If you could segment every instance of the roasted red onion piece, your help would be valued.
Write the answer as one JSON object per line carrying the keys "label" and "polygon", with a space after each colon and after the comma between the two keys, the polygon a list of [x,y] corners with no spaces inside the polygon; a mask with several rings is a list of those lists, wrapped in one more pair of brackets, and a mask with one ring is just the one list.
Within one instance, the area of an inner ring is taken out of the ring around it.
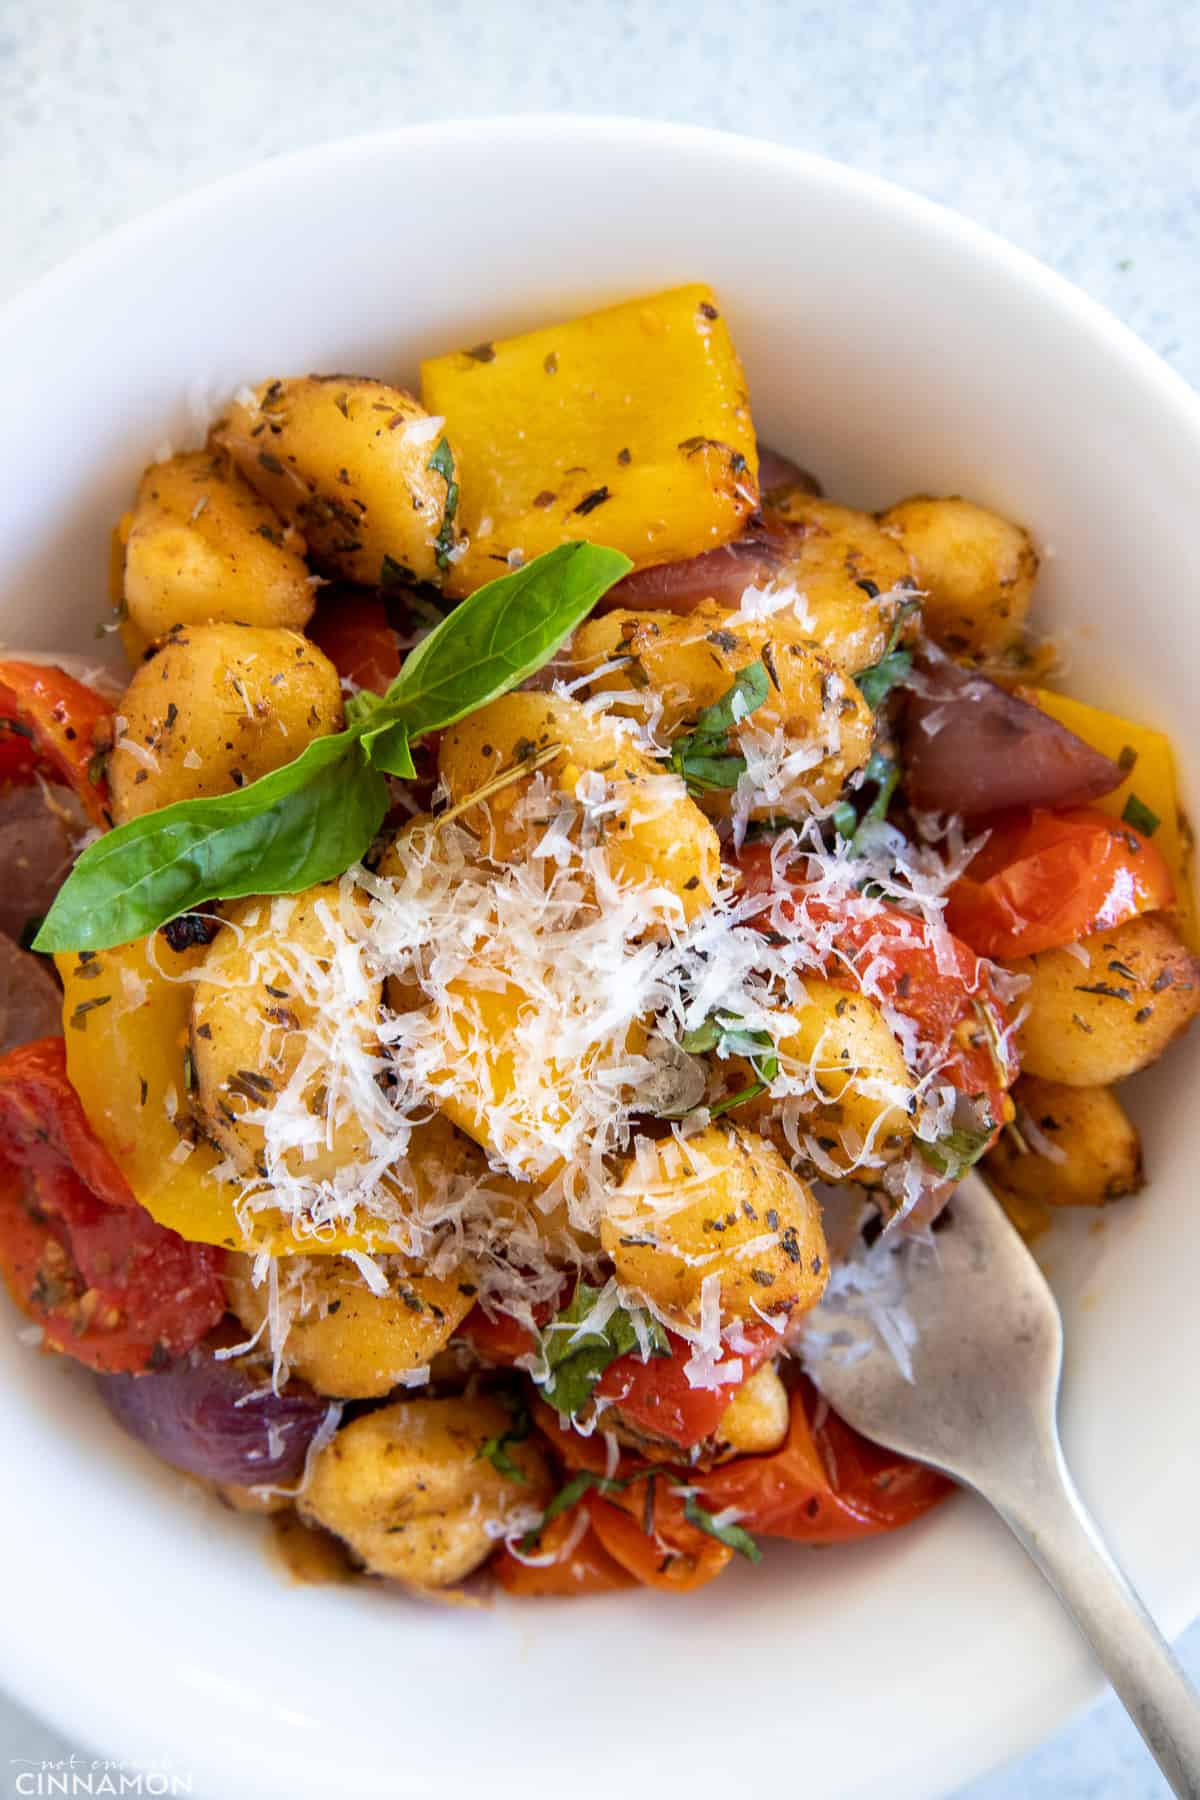
{"label": "roasted red onion piece", "polygon": [[259,1391],[269,1379],[260,1365],[253,1373],[237,1362],[215,1362],[211,1349],[202,1345],[162,1372],[138,1375],[114,1374],[96,1376],[107,1407],[124,1429],[172,1466],[208,1480],[247,1486],[292,1484],[302,1473],[308,1449],[327,1412],[329,1403],[301,1384],[292,1383],[280,1394]]}
{"label": "roasted red onion piece", "polygon": [[909,692],[902,728],[902,753],[907,798],[918,810],[957,813],[969,818],[1025,806],[1049,808],[1085,804],[1116,788],[1125,777],[1120,767],[1053,719],[986,678],[963,669],[938,653],[924,652],[918,669],[920,691]]}
{"label": "roasted red onion piece", "polygon": [[15,939],[32,918],[40,918],[47,910],[68,873],[80,838],[89,826],[75,797],[65,788],[44,789],[37,783],[29,786],[11,788],[0,795],[0,868],[5,876],[0,898],[0,931]]}
{"label": "roasted red onion piece", "polygon": [[62,1029],[62,994],[49,969],[34,956],[21,950],[7,937],[0,935],[0,1054],[27,1042],[60,1034]]}
{"label": "roasted red onion piece", "polygon": [[768,583],[778,572],[781,564],[780,547],[768,535],[751,532],[731,543],[689,559],[637,570],[616,584],[600,602],[597,610],[602,612],[622,608],[637,611],[665,610],[686,615],[702,600],[709,599],[736,610],[746,587]]}
{"label": "roasted red onion piece", "polygon": [[793,461],[761,443],[758,447],[759,468],[758,473],[760,494],[764,497],[777,490],[785,488],[797,488],[815,497],[823,495],[821,485],[813,475]]}

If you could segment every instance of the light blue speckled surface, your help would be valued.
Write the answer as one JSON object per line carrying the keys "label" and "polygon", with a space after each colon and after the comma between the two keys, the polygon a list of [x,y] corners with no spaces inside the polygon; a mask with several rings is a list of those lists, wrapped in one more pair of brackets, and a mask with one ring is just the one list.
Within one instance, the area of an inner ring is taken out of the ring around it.
{"label": "light blue speckled surface", "polygon": [[[719,126],[819,150],[948,202],[1037,254],[1115,311],[1189,379],[1200,384],[1200,4],[1186,0],[862,0],[858,5],[782,0],[448,0],[425,8],[400,0],[212,0],[185,8],[163,0],[0,0],[0,298],[111,225],[204,180],[282,150],[365,129],[430,118],[521,111],[621,112]],[[975,1783],[958,1800],[1148,1800],[1165,1792],[1132,1728],[1111,1699],[1021,1763]],[[12,1758],[64,1758],[72,1748],[0,1699],[0,1795],[15,1791]],[[1184,1638],[1185,1661],[1200,1680],[1200,1624]]]}

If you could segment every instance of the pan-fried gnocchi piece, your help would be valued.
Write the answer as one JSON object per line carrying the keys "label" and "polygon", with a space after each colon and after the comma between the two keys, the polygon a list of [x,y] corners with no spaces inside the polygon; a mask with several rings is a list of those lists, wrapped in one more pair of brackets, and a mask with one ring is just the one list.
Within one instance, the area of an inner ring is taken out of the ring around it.
{"label": "pan-fried gnocchi piece", "polygon": [[1017,1033],[1016,1048],[1024,1073],[1075,1087],[1105,1087],[1153,1063],[1188,1026],[1200,1006],[1200,967],[1163,914],[1143,914],[1115,929],[1087,936],[1076,946],[1015,960],[1006,966],[1031,979],[1020,1000],[1029,1010]]}
{"label": "pan-fried gnocchi piece", "polygon": [[173,630],[153,657],[136,670],[121,702],[118,736],[108,764],[115,822],[119,824],[178,801],[221,794],[246,786],[297,757],[313,739],[340,730],[343,720],[340,684],[336,669],[318,649],[296,631],[216,623]]}
{"label": "pan-fried gnocchi piece", "polygon": [[315,560],[331,575],[373,586],[388,578],[439,581],[455,546],[454,514],[457,497],[455,452],[438,419],[431,418],[409,393],[375,380],[337,375],[271,381],[260,385],[253,398],[240,396],[213,436],[231,455],[248,482],[284,517],[299,527]]}
{"label": "pan-fried gnocchi piece", "polygon": [[533,1526],[555,1488],[545,1459],[531,1441],[507,1441],[504,1450],[521,1472],[521,1481],[499,1472],[488,1458],[487,1447],[512,1430],[512,1413],[499,1400],[482,1396],[407,1400],[379,1408],[345,1426],[314,1459],[309,1482],[298,1504],[303,1516],[341,1538],[369,1571],[423,1589],[440,1589],[461,1580],[484,1562],[501,1538]]}
{"label": "pan-fried gnocchi piece", "polygon": [[737,1388],[719,1423],[716,1435],[719,1443],[729,1455],[765,1454],[778,1449],[787,1437],[790,1415],[788,1394],[773,1362],[763,1364]]}
{"label": "pan-fried gnocchi piece", "polygon": [[812,640],[848,674],[856,674],[880,659],[912,581],[911,562],[903,546],[885,533],[872,515],[812,495],[805,487],[795,487],[771,494],[767,509],[768,522],[787,526],[781,540],[785,560],[777,581],[794,586],[801,598],[798,608],[775,615],[775,619],[793,617]]}
{"label": "pan-fried gnocchi piece", "polygon": [[1026,531],[986,508],[956,497],[940,499],[917,496],[894,505],[879,517],[882,529],[897,540],[910,557],[918,586],[926,592],[922,618],[927,634],[945,650],[985,661],[998,659],[1020,642],[1038,569],[1038,556]]}
{"label": "pan-fried gnocchi piece", "polygon": [[1056,1206],[1097,1205],[1137,1192],[1144,1183],[1139,1133],[1110,1088],[1074,1087],[1024,1076],[1014,1086],[1013,1097],[1017,1105],[1016,1133],[1003,1132],[984,1162],[984,1172],[1005,1198]]}
{"label": "pan-fried gnocchi piece", "polygon": [[[806,1080],[806,1092],[791,1101],[762,1096],[738,1109],[742,1118],[772,1136],[781,1149],[789,1146],[782,1118],[790,1114],[791,1134],[801,1145],[813,1141],[821,1175],[831,1180],[837,1170],[869,1183],[877,1166],[898,1156],[911,1142],[915,1089],[900,1046],[876,1001],[821,980],[805,977],[805,1003],[793,1009],[793,1027],[776,1039],[782,1072]],[[754,1071],[744,1058],[731,1059],[726,1083],[730,1092],[741,1091],[754,1080]]]}
{"label": "pan-fried gnocchi piece", "polygon": [[828,1280],[827,1253],[819,1205],[809,1188],[793,1174],[778,1151],[759,1134],[722,1120],[682,1140],[641,1141],[608,1202],[601,1226],[601,1240],[619,1279],[671,1315],[697,1323],[705,1278],[718,1275],[722,1316],[750,1319],[763,1314],[791,1317],[816,1305]]}
{"label": "pan-fried gnocchi piece", "polygon": [[[377,1398],[389,1393],[409,1371],[424,1367],[444,1347],[472,1306],[475,1289],[465,1267],[442,1279],[423,1272],[418,1262],[398,1256],[375,1259],[390,1284],[386,1293],[373,1293],[354,1264],[338,1256],[276,1258],[280,1314],[287,1327],[283,1350],[289,1369],[320,1394],[349,1399]],[[269,1283],[253,1285],[253,1257],[232,1254],[226,1260],[225,1281],[230,1306],[250,1334],[263,1328],[270,1300]]]}
{"label": "pan-fried gnocchi piece", "polygon": [[130,624],[148,640],[155,641],[174,627],[223,622],[301,630],[314,612],[315,588],[304,559],[304,542],[293,527],[285,526],[221,454],[203,450],[180,455],[148,467],[139,486],[124,552],[123,594]]}
{"label": "pan-fried gnocchi piece", "polygon": [[577,840],[582,832],[604,846],[612,874],[624,883],[646,883],[664,895],[664,904],[689,919],[711,902],[720,871],[720,848],[716,833],[684,790],[682,782],[636,748],[625,731],[613,721],[591,715],[579,701],[538,693],[513,691],[448,729],[441,741],[438,768],[456,807],[504,774],[537,759],[537,772],[509,781],[464,814],[464,824],[479,835],[486,853],[500,861],[518,860],[537,842],[564,807],[572,814],[571,829]]}
{"label": "pan-fried gnocchi piece", "polygon": [[[572,643],[572,670],[600,670],[589,691],[614,693],[613,711],[654,723],[660,738],[674,738],[727,693],[740,670],[761,659],[769,681],[767,699],[730,733],[731,748],[781,731],[798,766],[780,777],[779,789],[755,811],[785,814],[797,808],[808,795],[821,805],[838,796],[848,776],[867,762],[875,729],[874,717],[855,683],[782,615],[761,621],[745,620],[711,602],[701,602],[688,616],[616,610],[583,624]],[[720,813],[729,811],[730,792],[720,791],[703,796],[706,809]]]}
{"label": "pan-fried gnocchi piece", "polygon": [[[315,1180],[331,1179],[339,1167],[366,1157],[370,1146],[363,1114],[387,1115],[373,1075],[385,1065],[377,1035],[383,984],[365,973],[349,938],[337,884],[328,884],[298,896],[243,900],[228,909],[225,923],[208,950],[193,991],[191,1041],[196,1087],[193,1105],[208,1134],[245,1174],[263,1170],[268,1148],[280,1155],[289,1172]],[[286,1103],[286,1130],[272,1126],[271,1114],[282,1094],[299,1084]]]}

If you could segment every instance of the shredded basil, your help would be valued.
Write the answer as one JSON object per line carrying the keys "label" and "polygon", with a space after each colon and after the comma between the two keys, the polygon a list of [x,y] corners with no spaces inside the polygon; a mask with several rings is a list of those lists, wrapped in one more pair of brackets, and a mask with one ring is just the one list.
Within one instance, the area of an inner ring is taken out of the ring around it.
{"label": "shredded basil", "polygon": [[898,647],[903,629],[909,617],[920,608],[920,601],[914,600],[902,604],[898,610],[882,656],[876,663],[859,672],[855,679],[865,700],[873,711],[878,710],[893,688],[907,676],[912,666],[912,653]]}
{"label": "shredded basil", "polygon": [[749,1028],[739,1015],[717,1008],[700,1026],[681,1034],[680,1047],[689,1054],[715,1053],[722,1060],[738,1055],[749,1060],[756,1079],[744,1089],[719,1101],[709,1108],[710,1117],[717,1117],[757,1097],[766,1091],[779,1072],[779,1060],[774,1040],[768,1030]]}
{"label": "shredded basil", "polygon": [[685,1498],[684,1513],[687,1520],[700,1530],[756,1564],[762,1560],[762,1552],[752,1535],[736,1522],[720,1524],[710,1512],[699,1505],[693,1493],[688,1493]]}
{"label": "shredded basil", "polygon": [[521,1390],[515,1386],[509,1389],[500,1389],[497,1396],[507,1405],[513,1417],[507,1431],[485,1439],[476,1453],[476,1460],[486,1460],[502,1475],[511,1480],[527,1485],[530,1478],[508,1453],[508,1446],[520,1444],[528,1439],[532,1426],[530,1411]]}
{"label": "shredded basil", "polygon": [[629,1484],[626,1480],[601,1476],[586,1470],[578,1473],[560,1489],[547,1506],[538,1524],[529,1530],[522,1539],[520,1547],[526,1554],[534,1549],[542,1533],[550,1522],[577,1504],[587,1492],[593,1491],[606,1495],[624,1491]]}
{"label": "shredded basil", "polygon": [[[550,1373],[542,1389],[543,1398],[568,1419],[578,1414],[588,1402],[604,1371],[620,1357],[638,1350],[643,1339],[638,1333],[634,1314],[622,1306],[617,1306],[602,1328],[578,1334],[576,1329],[592,1310],[601,1290],[581,1282],[570,1302],[545,1329],[542,1338],[542,1353]],[[653,1356],[670,1356],[670,1346],[665,1330],[651,1314],[641,1315],[644,1337]]]}
{"label": "shredded basil", "polygon": [[674,741],[669,754],[670,767],[683,777],[691,794],[732,790],[746,767],[744,755],[729,749],[729,734],[735,726],[765,703],[770,689],[770,678],[764,662],[756,661],[740,671],[732,685],[720,699],[700,712],[691,730]]}

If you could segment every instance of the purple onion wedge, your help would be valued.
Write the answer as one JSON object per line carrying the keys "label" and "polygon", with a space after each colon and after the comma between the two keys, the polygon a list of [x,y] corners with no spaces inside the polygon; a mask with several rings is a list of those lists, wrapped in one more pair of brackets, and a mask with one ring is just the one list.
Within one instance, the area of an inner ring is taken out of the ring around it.
{"label": "purple onion wedge", "polygon": [[240,1363],[215,1361],[211,1349],[201,1346],[161,1373],[100,1375],[96,1378],[106,1405],[121,1427],[172,1466],[211,1481],[249,1486],[290,1484],[301,1477],[308,1449],[329,1410],[329,1403],[301,1384],[291,1383],[279,1394],[261,1391],[265,1380],[261,1367],[252,1372]]}
{"label": "purple onion wedge", "polygon": [[937,651],[924,650],[904,712],[901,744],[906,796],[921,811],[960,814],[969,819],[1023,807],[1052,808],[1087,804],[1118,786],[1125,776],[1119,766],[1053,719],[983,676],[961,668]]}

